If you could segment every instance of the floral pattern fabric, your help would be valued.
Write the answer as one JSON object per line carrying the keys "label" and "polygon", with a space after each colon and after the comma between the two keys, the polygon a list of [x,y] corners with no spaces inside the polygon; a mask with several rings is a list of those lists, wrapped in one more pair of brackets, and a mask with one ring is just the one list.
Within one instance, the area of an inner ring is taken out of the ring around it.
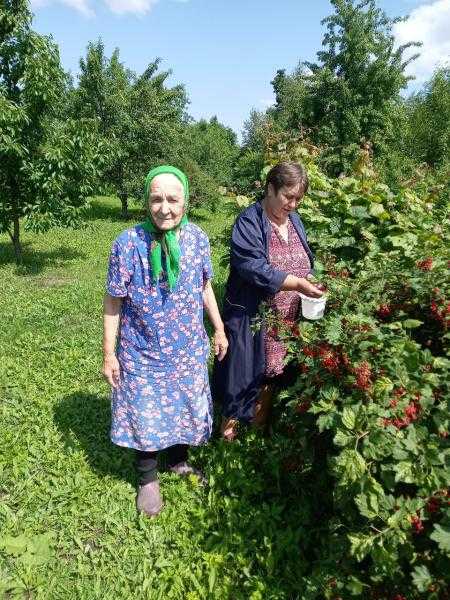
{"label": "floral pattern fabric", "polygon": [[152,281],[149,259],[149,252],[152,236],[139,225],[123,232],[113,244],[109,262],[106,290],[109,295],[123,298],[117,349],[117,355],[120,365],[120,382],[117,388],[112,390],[112,414],[111,441],[118,445],[145,451],[156,451],[177,444],[200,445],[209,439],[212,427],[212,404],[207,371],[209,343],[203,322],[203,290],[205,282],[213,276],[207,235],[196,225],[189,223],[180,230],[180,274],[175,288],[170,293],[165,273],[157,283]]}
{"label": "floral pattern fabric", "polygon": [[[311,262],[301,241],[290,219],[288,219],[288,237],[287,241],[283,238],[276,227],[272,225],[269,243],[269,260],[271,265],[280,270],[299,277],[305,277],[311,272]],[[272,331],[267,331],[265,338],[266,367],[265,371],[266,377],[272,377],[282,374],[284,367],[284,360],[286,353],[284,344]],[[295,291],[278,291],[269,302],[269,308],[285,321],[293,322],[297,318],[301,299],[299,293]]]}

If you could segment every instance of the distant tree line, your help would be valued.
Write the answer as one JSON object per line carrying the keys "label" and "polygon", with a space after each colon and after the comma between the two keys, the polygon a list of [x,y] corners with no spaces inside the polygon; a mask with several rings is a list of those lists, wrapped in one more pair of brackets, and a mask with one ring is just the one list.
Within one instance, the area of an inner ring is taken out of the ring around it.
{"label": "distant tree line", "polygon": [[391,185],[398,185],[423,164],[436,171],[448,168],[450,140],[450,68],[440,68],[422,90],[406,99],[400,95],[410,81],[405,68],[418,54],[405,58],[407,49],[420,46],[413,41],[396,49],[393,34],[394,21],[377,7],[375,0],[332,0],[333,14],[325,19],[326,30],[316,63],[301,62],[292,74],[278,69],[272,82],[276,103],[265,112],[252,111],[245,125],[243,144],[239,147],[235,133],[216,119],[195,121],[188,115],[188,96],[183,85],[168,85],[169,71],[160,70],[161,60],[156,57],[140,75],[121,63],[119,48],[108,57],[101,39],[89,44],[75,80],[62,70],[58,48],[50,36],[39,35],[32,28],[32,16],[27,0],[2,0],[0,12],[0,231],[9,233],[18,262],[21,258],[20,224],[37,231],[57,225],[73,226],[83,218],[89,195],[101,192],[118,195],[126,219],[130,198],[141,199],[143,176],[148,168],[161,162],[173,162],[185,170],[191,179],[192,204],[205,204],[215,210],[220,204],[219,186],[246,193],[254,191],[254,182],[260,178],[268,145],[281,136],[297,136],[320,148],[320,165],[332,177],[350,171],[362,144],[369,145],[379,174]]}
{"label": "distant tree line", "polygon": [[422,90],[405,99],[401,94],[411,78],[406,75],[408,65],[416,59],[421,45],[413,41],[396,48],[393,32],[394,23],[402,19],[390,19],[377,5],[375,0],[331,0],[335,12],[323,21],[327,28],[315,63],[301,61],[293,73],[287,73],[285,69],[278,70],[272,82],[276,103],[265,112],[253,111],[245,126],[243,147],[238,162],[241,186],[250,186],[263,162],[264,147],[279,133],[290,134],[303,137],[321,149],[320,158],[322,168],[332,177],[350,171],[361,146],[370,143],[375,163],[382,177],[394,187],[410,176],[422,162],[434,169],[444,168],[450,161],[450,70],[448,66],[439,68]]}

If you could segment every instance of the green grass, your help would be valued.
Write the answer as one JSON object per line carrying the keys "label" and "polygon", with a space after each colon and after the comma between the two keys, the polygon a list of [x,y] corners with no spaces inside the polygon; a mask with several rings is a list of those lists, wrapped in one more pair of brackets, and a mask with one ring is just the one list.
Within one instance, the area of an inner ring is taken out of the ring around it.
{"label": "green grass", "polygon": [[[0,272],[2,277],[0,343],[1,454],[0,463],[0,543],[1,563],[0,594],[30,595],[37,598],[181,598],[198,587],[197,594],[209,588],[201,546],[195,541],[202,536],[198,513],[205,500],[205,492],[190,481],[183,481],[167,474],[161,475],[166,508],[157,520],[150,521],[136,515],[134,503],[135,481],[132,453],[113,446],[108,440],[110,413],[108,389],[101,376],[102,301],[107,260],[112,240],[130,224],[120,220],[117,199],[101,199],[94,202],[90,219],[85,228],[75,231],[59,229],[40,235],[23,233],[25,260],[21,268],[14,265],[11,247],[5,235],[0,238]],[[219,292],[226,274],[219,262],[224,250],[223,233],[233,215],[209,215],[197,209],[193,217],[210,235]],[[136,210],[133,220],[140,220]]]}
{"label": "green grass", "polygon": [[[254,600],[302,598],[309,561],[301,551],[300,540],[307,545],[311,524],[311,491],[299,484],[298,478],[284,479],[278,467],[287,442],[275,435],[269,441],[256,432],[245,432],[231,445],[215,436],[208,445],[191,451],[191,459],[206,472],[210,485],[203,489],[193,480],[183,480],[164,472],[161,477],[165,508],[159,518],[150,520],[135,513],[135,473],[132,452],[113,446],[109,440],[110,409],[109,390],[101,375],[102,301],[108,255],[113,239],[130,224],[119,220],[119,202],[111,198],[96,199],[84,228],[77,230],[53,230],[43,235],[24,233],[24,262],[19,268],[14,264],[11,245],[5,235],[0,237],[1,311],[0,352],[0,597],[75,600],[111,599]],[[218,214],[210,214],[197,208],[190,216],[209,234],[215,273],[214,287],[220,298],[226,276],[227,236],[236,211],[232,205],[225,205]],[[135,210],[131,222],[142,220]]]}

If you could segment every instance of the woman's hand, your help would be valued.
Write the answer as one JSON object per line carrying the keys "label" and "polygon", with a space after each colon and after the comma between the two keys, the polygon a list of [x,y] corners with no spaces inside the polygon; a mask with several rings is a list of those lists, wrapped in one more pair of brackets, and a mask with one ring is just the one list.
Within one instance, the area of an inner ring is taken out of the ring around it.
{"label": "woman's hand", "polygon": [[227,352],[228,346],[228,341],[226,336],[224,330],[216,330],[213,340],[214,346],[214,353],[217,357],[220,362],[225,356]]}
{"label": "woman's hand", "polygon": [[103,356],[104,358],[102,372],[105,378],[114,389],[118,386],[120,377],[120,366],[114,351],[118,329],[123,298],[117,298],[105,293],[104,302],[104,313]]}
{"label": "woman's hand", "polygon": [[305,278],[298,278],[297,291],[307,296],[314,298],[318,298],[322,296],[324,292],[317,287]]}
{"label": "woman's hand", "polygon": [[224,325],[220,315],[215,296],[210,280],[208,280],[204,287],[203,296],[204,306],[215,332],[213,339],[214,349],[214,353],[220,362],[225,357],[228,347],[228,342],[224,330]]}
{"label": "woman's hand", "polygon": [[107,381],[113,388],[117,388],[119,384],[120,378],[120,367],[119,362],[115,354],[105,354],[104,357],[102,372],[103,375]]}

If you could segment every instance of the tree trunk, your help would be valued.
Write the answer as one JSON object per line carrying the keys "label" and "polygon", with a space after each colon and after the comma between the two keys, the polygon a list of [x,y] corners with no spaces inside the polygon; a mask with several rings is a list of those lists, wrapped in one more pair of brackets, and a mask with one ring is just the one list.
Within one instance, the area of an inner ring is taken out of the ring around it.
{"label": "tree trunk", "polygon": [[121,200],[122,210],[121,217],[125,220],[129,220],[128,205],[128,196],[126,192],[120,192],[119,194],[120,202]]}
{"label": "tree trunk", "polygon": [[22,263],[23,258],[22,249],[20,238],[20,225],[19,216],[18,199],[14,198],[12,202],[13,224],[13,231],[12,233],[8,230],[14,249],[16,263],[18,264]]}
{"label": "tree trunk", "polygon": [[8,230],[13,245],[16,263],[18,264],[22,263],[23,257],[21,244],[20,237],[20,228],[19,219],[17,215],[15,215],[13,221],[13,232]]}

